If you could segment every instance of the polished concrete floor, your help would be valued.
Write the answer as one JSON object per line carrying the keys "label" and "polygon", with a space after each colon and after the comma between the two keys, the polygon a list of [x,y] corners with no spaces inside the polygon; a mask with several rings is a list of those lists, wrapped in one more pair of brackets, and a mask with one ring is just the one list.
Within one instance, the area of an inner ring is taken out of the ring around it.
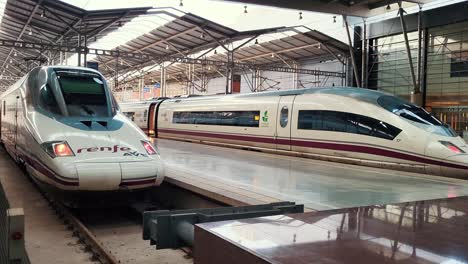
{"label": "polished concrete floor", "polygon": [[216,182],[232,188],[239,188],[279,200],[292,201],[305,204],[308,209],[319,210],[401,202],[454,197],[468,195],[468,181],[426,175],[335,163],[294,157],[276,155],[264,153],[169,140],[156,139],[155,143],[169,172],[168,176],[173,177],[183,173],[185,179],[205,179],[205,183]]}

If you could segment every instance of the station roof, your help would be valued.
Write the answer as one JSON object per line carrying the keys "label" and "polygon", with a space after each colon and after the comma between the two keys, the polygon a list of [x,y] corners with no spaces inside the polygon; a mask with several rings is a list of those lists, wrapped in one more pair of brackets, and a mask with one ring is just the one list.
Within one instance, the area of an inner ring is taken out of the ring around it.
{"label": "station roof", "polygon": [[[164,61],[164,59],[173,56],[181,57],[215,48],[221,45],[229,45],[233,42],[256,37],[263,34],[273,33],[283,31],[284,27],[271,28],[249,31],[238,31],[190,13],[185,14],[163,25],[116,48],[121,51],[146,54],[151,55],[154,59],[143,63],[153,64]],[[115,59],[97,55],[93,60],[104,66],[99,69],[105,74],[110,74],[115,72]],[[121,71],[131,70],[142,65],[142,61],[138,59],[133,59],[129,58],[124,60],[119,67]]]}
{"label": "station roof", "polygon": [[[78,33],[82,36],[86,36],[88,44],[96,41],[110,32],[115,30],[136,17],[145,14],[151,7],[120,9],[96,10],[86,10],[60,1],[52,0],[7,0],[0,26],[0,39],[40,43],[46,43],[59,45],[78,46]],[[21,76],[28,70],[20,65],[28,61],[32,63],[36,60],[43,60],[52,59],[51,56],[44,51],[34,52],[30,50],[19,49],[15,50],[8,47],[0,47],[0,69],[6,70],[2,74],[13,76]],[[3,79],[0,82],[0,86],[8,85],[13,80]],[[4,67],[6,62],[12,60],[16,66]]]}
{"label": "station roof", "polygon": [[[261,42],[256,41],[235,51],[234,58],[235,62],[254,64],[261,66],[270,65],[286,65],[291,68],[292,63],[305,60],[312,61],[324,61],[336,59],[343,60],[349,52],[348,45],[325,34],[315,30],[307,29],[305,32],[303,27],[299,27],[303,30],[294,28],[281,33],[287,36],[281,38],[277,38],[269,41]],[[165,80],[187,80],[187,66],[179,63],[174,63],[166,68],[166,73],[169,77]],[[194,67],[194,72],[216,75],[220,75],[224,74],[222,69],[212,66],[204,66],[198,65]],[[148,82],[154,82],[159,81],[161,74],[160,67],[155,67],[148,69],[145,77]],[[212,53],[206,56],[206,60],[217,61],[227,61],[227,52],[222,52],[222,49],[217,49],[221,52]],[[125,80],[120,80],[124,83],[132,82],[132,77],[128,76]],[[133,79],[139,78],[135,76]]]}
{"label": "station roof", "polygon": [[[283,0],[225,0],[227,1],[240,2],[248,4],[252,4],[263,5],[294,9],[326,13],[362,17],[369,17],[387,13],[387,6],[391,4],[391,9],[395,10],[395,6],[398,0],[319,0],[312,1],[307,0],[281,1]],[[407,0],[401,2],[404,8],[419,4],[424,4],[435,1],[433,0]]]}

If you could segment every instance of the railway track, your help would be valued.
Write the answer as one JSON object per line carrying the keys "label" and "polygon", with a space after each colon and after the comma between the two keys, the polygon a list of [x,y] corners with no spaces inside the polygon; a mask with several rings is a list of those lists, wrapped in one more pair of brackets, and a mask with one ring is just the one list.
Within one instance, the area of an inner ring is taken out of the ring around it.
{"label": "railway track", "polygon": [[146,241],[142,240],[141,216],[135,211],[128,207],[113,208],[85,209],[71,209],[66,207],[58,201],[50,194],[41,190],[42,195],[47,200],[58,216],[83,246],[82,248],[91,255],[91,260],[104,264],[135,263],[157,263],[161,262],[166,263],[193,263],[190,256],[190,252],[179,250],[157,250]]}

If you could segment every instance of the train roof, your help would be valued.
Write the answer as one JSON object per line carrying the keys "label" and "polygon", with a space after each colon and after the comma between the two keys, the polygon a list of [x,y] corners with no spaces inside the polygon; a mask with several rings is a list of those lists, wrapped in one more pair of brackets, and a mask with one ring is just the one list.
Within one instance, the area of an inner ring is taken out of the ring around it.
{"label": "train roof", "polygon": [[375,103],[380,96],[385,95],[391,95],[380,91],[377,91],[363,88],[347,87],[322,87],[320,88],[309,88],[289,90],[275,91],[271,91],[245,94],[225,95],[199,96],[201,97],[175,98],[171,98],[171,101],[177,100],[187,100],[191,101],[202,100],[223,99],[248,98],[274,96],[303,95],[306,94],[331,94],[346,97],[350,97],[362,101],[366,101],[371,103]]}

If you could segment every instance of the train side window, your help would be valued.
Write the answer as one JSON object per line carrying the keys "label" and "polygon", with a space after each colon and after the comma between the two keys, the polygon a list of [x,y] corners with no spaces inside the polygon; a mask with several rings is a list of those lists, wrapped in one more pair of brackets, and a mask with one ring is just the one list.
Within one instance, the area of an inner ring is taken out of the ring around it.
{"label": "train side window", "polygon": [[288,112],[288,108],[287,106],[283,106],[282,110],[281,108],[280,117],[280,126],[283,128],[287,126],[288,122],[288,118],[289,114],[288,115],[289,110]]}
{"label": "train side window", "polygon": [[349,113],[334,111],[312,110],[299,110],[298,129],[313,130],[318,130],[342,132],[371,136],[391,140],[393,140],[402,130],[382,121],[366,116]]}
{"label": "train side window", "polygon": [[230,126],[255,127],[259,127],[259,121],[260,111],[197,111],[193,112],[174,112],[173,114],[172,123],[179,124],[194,124],[207,125]]}

